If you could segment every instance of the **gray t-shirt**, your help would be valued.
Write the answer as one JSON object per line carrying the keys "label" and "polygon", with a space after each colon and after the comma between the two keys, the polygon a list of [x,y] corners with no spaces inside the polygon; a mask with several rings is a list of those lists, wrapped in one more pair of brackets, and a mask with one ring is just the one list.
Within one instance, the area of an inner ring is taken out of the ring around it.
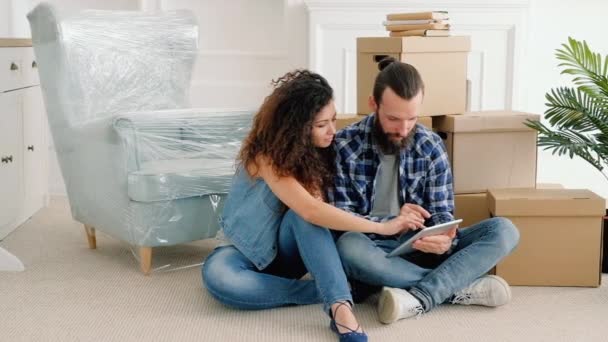
{"label": "gray t-shirt", "polygon": [[393,215],[398,215],[400,211],[398,196],[398,157],[395,155],[388,155],[380,154],[380,162],[376,176],[376,181],[374,201],[372,205],[371,216],[375,216],[379,217]]}

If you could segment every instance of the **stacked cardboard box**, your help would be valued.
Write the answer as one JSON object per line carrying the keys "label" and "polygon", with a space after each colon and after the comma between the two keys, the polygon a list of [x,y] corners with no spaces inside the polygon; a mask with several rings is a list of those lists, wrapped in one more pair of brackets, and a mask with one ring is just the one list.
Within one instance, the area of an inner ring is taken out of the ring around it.
{"label": "stacked cardboard box", "polygon": [[523,125],[524,120],[538,120],[539,116],[524,113],[503,111],[499,112],[480,112],[434,117],[434,127],[444,139],[453,170],[455,197],[455,215],[465,220],[464,227],[492,216],[508,217],[518,228],[521,236],[518,248],[496,266],[494,272],[512,285],[545,286],[599,286],[601,281],[602,219],[605,209],[605,200],[587,190],[553,189],[540,189],[535,187],[537,158],[536,133]]}
{"label": "stacked cardboard box", "polygon": [[442,37],[405,36],[401,37],[366,37],[357,39],[357,109],[360,114],[366,114],[368,99],[378,72],[377,62],[388,56],[413,65],[420,73],[425,84],[425,95],[420,117],[432,117],[432,127],[444,140],[452,168],[455,196],[455,216],[464,220],[462,227],[470,226],[492,216],[503,216],[511,219],[521,232],[520,247],[496,266],[496,273],[513,285],[584,286],[598,286],[600,281],[602,228],[601,222],[605,211],[605,200],[587,190],[542,189],[536,185],[537,156],[537,133],[523,124],[528,120],[539,121],[540,115],[505,110],[473,112],[466,112],[467,59],[471,44],[469,37],[458,36]]}
{"label": "stacked cardboard box", "polygon": [[508,111],[484,111],[482,112],[469,112],[462,115],[450,115],[438,117],[434,121],[434,127],[441,135],[444,140],[452,168],[455,194],[485,193],[490,188],[535,188],[536,177],[537,149],[536,145],[537,133],[523,124],[526,120],[539,121],[539,115]]}
{"label": "stacked cardboard box", "polygon": [[375,78],[379,72],[378,64],[383,58],[390,57],[411,64],[419,71],[425,84],[425,94],[420,116],[429,116],[464,113],[466,107],[467,57],[470,50],[470,39],[466,36],[454,36],[450,37],[363,37],[357,39],[357,114],[369,114],[368,99],[371,94]]}

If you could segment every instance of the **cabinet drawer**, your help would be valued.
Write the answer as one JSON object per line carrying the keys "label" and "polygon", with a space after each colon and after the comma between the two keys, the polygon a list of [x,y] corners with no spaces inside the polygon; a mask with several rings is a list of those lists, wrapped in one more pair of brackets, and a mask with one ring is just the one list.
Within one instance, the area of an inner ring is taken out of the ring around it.
{"label": "cabinet drawer", "polygon": [[30,47],[12,47],[10,48],[0,48],[0,92],[2,92],[38,84],[38,71],[34,56],[33,49]]}

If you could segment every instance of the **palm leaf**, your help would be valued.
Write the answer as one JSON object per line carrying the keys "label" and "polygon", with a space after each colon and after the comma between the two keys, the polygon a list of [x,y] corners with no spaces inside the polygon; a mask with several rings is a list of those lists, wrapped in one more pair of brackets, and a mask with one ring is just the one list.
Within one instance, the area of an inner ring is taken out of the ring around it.
{"label": "palm leaf", "polygon": [[598,95],[608,96],[608,58],[603,59],[599,53],[593,53],[585,41],[581,42],[569,37],[568,44],[562,44],[562,49],[556,50],[556,57],[563,62],[558,65],[564,68],[561,73],[575,76],[573,80],[576,85],[578,85],[580,90],[593,96],[600,96]]}
{"label": "palm leaf", "polygon": [[[576,88],[562,87],[555,88],[546,94],[546,105],[545,118],[551,126],[546,125],[542,122],[528,121],[524,124],[538,132],[538,145],[558,156],[566,155],[572,158],[576,155],[588,162],[601,172],[608,163],[608,56],[603,57],[598,53],[593,53],[585,41],[579,41],[569,38],[567,44],[562,44],[561,49],[556,50],[556,57],[562,62],[558,65],[563,68],[561,73],[571,75]],[[608,181],[608,174],[601,173]]]}
{"label": "palm leaf", "polygon": [[569,130],[559,131],[554,131],[540,122],[536,121],[527,121],[525,124],[529,127],[538,131],[539,133],[538,146],[542,147],[546,150],[552,151],[552,154],[560,156],[566,154],[571,158],[577,155],[591,164],[601,172],[604,167],[602,164],[601,151],[596,151],[595,147],[596,145],[593,138],[578,132]]}
{"label": "palm leaf", "polygon": [[584,132],[589,132],[598,130],[608,135],[608,108],[607,101],[598,99],[578,89],[574,89],[565,87],[561,87],[556,89],[552,89],[551,92],[546,94],[547,101],[546,105],[548,108],[545,113],[545,117],[554,127],[574,129]]}

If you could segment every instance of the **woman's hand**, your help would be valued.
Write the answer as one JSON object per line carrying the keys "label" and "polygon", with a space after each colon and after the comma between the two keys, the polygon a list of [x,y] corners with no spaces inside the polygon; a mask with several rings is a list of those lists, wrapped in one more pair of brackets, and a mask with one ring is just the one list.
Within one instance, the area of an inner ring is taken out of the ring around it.
{"label": "woman's hand", "polygon": [[405,215],[400,215],[393,219],[383,223],[380,229],[376,234],[385,235],[392,235],[399,234],[406,231],[411,230],[416,230],[424,227],[424,220],[419,217],[419,215],[411,214]]}
{"label": "woman's hand", "polygon": [[401,207],[400,214],[401,215],[416,215],[420,217],[423,221],[430,218],[431,214],[425,209],[419,205],[407,203]]}

